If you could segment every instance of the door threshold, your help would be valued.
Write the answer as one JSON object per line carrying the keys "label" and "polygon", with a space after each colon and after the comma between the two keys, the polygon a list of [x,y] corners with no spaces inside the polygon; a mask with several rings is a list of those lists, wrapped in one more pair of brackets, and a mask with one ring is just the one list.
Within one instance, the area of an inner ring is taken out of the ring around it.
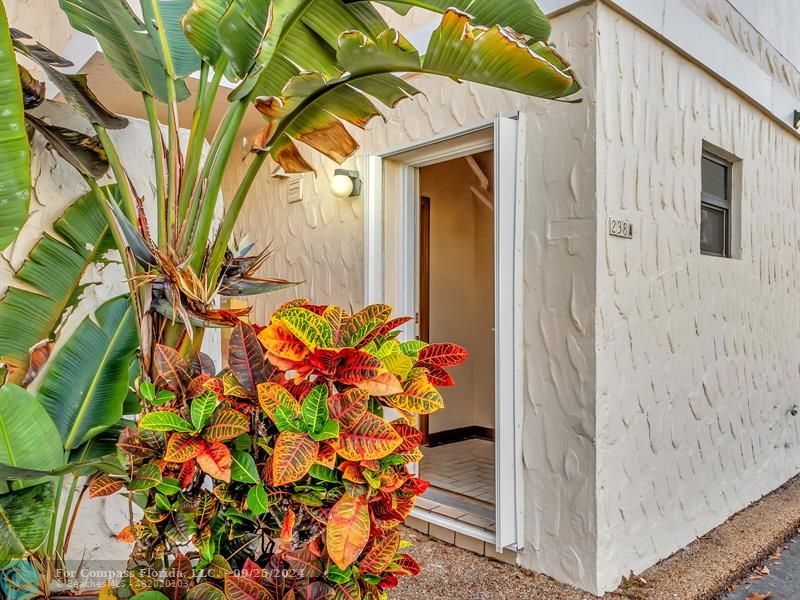
{"label": "door threshold", "polygon": [[456,518],[437,513],[430,510],[419,507],[414,507],[410,516],[428,523],[439,526],[458,533],[492,544],[496,544],[496,536],[495,531],[464,522]]}

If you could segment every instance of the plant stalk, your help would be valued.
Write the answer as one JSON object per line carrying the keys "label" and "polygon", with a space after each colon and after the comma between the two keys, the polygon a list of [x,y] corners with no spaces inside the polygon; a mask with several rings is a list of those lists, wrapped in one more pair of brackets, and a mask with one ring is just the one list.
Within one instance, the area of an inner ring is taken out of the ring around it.
{"label": "plant stalk", "polygon": [[64,542],[68,524],[72,510],[72,506],[79,479],[73,472],[72,480],[63,511],[61,516],[60,525],[56,548],[60,552],[64,555]]}
{"label": "plant stalk", "polygon": [[213,290],[216,285],[219,272],[231,235],[248,193],[261,167],[268,156],[268,152],[259,152],[252,160],[235,194],[228,207],[217,234],[210,257],[208,270],[209,288]]}
{"label": "plant stalk", "polygon": [[164,158],[164,144],[154,98],[148,94],[142,93],[149,123],[155,169],[156,191],[158,245],[161,250],[165,249],[168,243],[166,209]]}
{"label": "plant stalk", "polygon": [[[216,97],[228,60],[227,55],[223,54],[215,66],[213,78],[206,88],[203,83],[208,74],[201,71],[201,78],[202,94],[198,94],[198,104],[195,110],[186,156],[184,176],[179,199],[179,221],[181,222],[185,219],[196,183],[198,173],[202,156],[203,144]],[[203,66],[207,71],[208,65],[203,62]]]}
{"label": "plant stalk", "polygon": [[138,225],[138,217],[133,193],[130,182],[124,169],[116,149],[106,129],[99,125],[93,126],[106,153],[110,165],[115,176],[122,195],[123,202],[122,209],[125,214],[131,221],[134,225]]}

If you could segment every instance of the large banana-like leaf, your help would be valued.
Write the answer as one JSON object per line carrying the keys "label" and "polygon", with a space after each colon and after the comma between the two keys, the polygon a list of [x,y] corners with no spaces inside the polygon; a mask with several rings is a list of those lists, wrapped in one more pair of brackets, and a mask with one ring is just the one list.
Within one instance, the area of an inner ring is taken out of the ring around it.
{"label": "large banana-like leaf", "polygon": [[[144,92],[163,101],[167,101],[167,75],[159,53],[157,45],[144,23],[134,14],[125,0],[59,0],[59,4],[69,19],[70,23],[75,29],[95,37],[115,71],[136,91]],[[184,82],[177,80],[177,97],[179,101],[188,97],[189,93]]]}
{"label": "large banana-like leaf", "polygon": [[[12,285],[0,301],[0,361],[10,366],[9,381],[17,383],[22,382],[28,367],[29,349],[42,340],[52,338],[66,311],[77,303],[84,288],[81,281],[88,267],[103,256],[113,243],[107,225],[94,194],[87,194],[69,207],[52,226],[58,237],[46,233],[30,252],[26,260],[15,275],[20,285]],[[112,197],[116,197],[116,186],[110,186],[108,192]]]}
{"label": "large banana-like leaf", "polygon": [[71,450],[86,442],[95,435],[118,422],[122,416],[122,405],[127,392],[129,367],[137,349],[138,343],[132,307],[127,297],[120,297],[108,301],[98,308],[94,315],[86,318],[53,358],[40,386],[38,398],[57,426],[65,448]]}
{"label": "large banana-like leaf", "polygon": [[53,483],[44,483],[38,485],[0,495],[0,565],[5,565],[8,561],[26,556],[40,547],[46,538],[50,523],[54,500]]}
{"label": "large banana-like leaf", "polygon": [[[469,14],[472,24],[489,27],[498,24],[512,29],[519,34],[527,36],[534,42],[547,40],[551,30],[549,22],[542,11],[533,0],[375,0],[379,3],[386,5],[401,14],[406,14],[413,6],[440,13],[444,13],[448,8],[454,8]],[[351,2],[356,4],[365,3],[365,0],[343,0],[347,3]]]}
{"label": "large banana-like leaf", "polygon": [[196,71],[200,68],[200,59],[183,33],[180,21],[192,5],[192,0],[142,0],[141,2],[145,25],[152,38],[159,41],[161,33],[159,29],[159,23],[163,24],[163,34],[169,53],[165,53],[161,43],[156,44],[161,59],[167,71],[173,78],[182,79]]}
{"label": "large banana-like leaf", "polygon": [[53,66],[63,66],[65,60],[40,44],[24,42],[18,36],[14,41],[15,49],[39,64],[46,74],[48,78],[62,93],[65,99],[74,109],[91,123],[101,125],[108,129],[121,129],[127,126],[128,122],[125,118],[112,113],[102,105],[89,88],[86,75],[82,74],[75,74],[67,75],[57,70]]}
{"label": "large banana-like leaf", "polygon": [[46,138],[52,148],[56,149],[57,153],[82,174],[88,177],[97,179],[103,176],[109,169],[109,164],[106,152],[102,145],[96,136],[89,136],[71,129],[49,124],[30,115],[26,115],[26,120],[41,134]]}
{"label": "large banana-like leaf", "polygon": [[58,432],[52,420],[45,410],[27,390],[12,384],[6,384],[0,388],[0,471],[4,467],[42,471],[47,471],[62,465],[64,461],[64,453],[60,444],[54,442],[58,437]]}
{"label": "large banana-like leaf", "polygon": [[392,72],[423,72],[490,85],[533,96],[548,98],[561,98],[575,93],[580,87],[566,65],[548,45],[538,42],[529,47],[511,31],[496,25],[488,29],[472,27],[468,15],[455,10],[448,10],[432,36],[425,58],[398,32],[388,28],[375,41],[361,31],[343,32],[340,37],[337,60],[346,75],[330,80],[319,73],[303,73],[290,80],[281,97],[259,97],[255,104],[270,123],[256,141],[255,150],[269,150],[273,158],[288,172],[309,170],[289,138],[304,142],[339,163],[356,150],[357,144],[344,127],[341,120],[363,128],[371,118],[381,114],[357,87],[359,82],[372,82],[371,96],[376,88],[393,86],[394,80],[375,80]]}
{"label": "large banana-like leaf", "polygon": [[2,114],[0,121],[0,154],[2,161],[0,168],[0,250],[6,248],[16,237],[20,229],[27,219],[31,192],[30,149],[25,128],[22,90],[5,9],[0,2],[0,110]]}
{"label": "large banana-like leaf", "polygon": [[186,38],[203,60],[210,65],[215,65],[222,54],[217,28],[220,20],[230,4],[232,0],[193,0],[192,5],[181,20],[181,24]]}

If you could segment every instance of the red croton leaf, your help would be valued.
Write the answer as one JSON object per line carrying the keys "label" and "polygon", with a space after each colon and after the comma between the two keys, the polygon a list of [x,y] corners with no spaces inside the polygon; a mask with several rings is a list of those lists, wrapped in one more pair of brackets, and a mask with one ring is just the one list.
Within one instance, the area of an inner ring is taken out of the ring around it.
{"label": "red croton leaf", "polygon": [[311,439],[307,434],[288,431],[283,431],[277,438],[272,459],[272,471],[274,485],[285,485],[302,479],[314,463],[318,455],[319,443]]}
{"label": "red croton leaf", "polygon": [[367,411],[367,404],[369,396],[368,392],[357,388],[353,388],[344,392],[329,397],[327,402],[329,411],[330,418],[338,421],[340,425],[340,431],[346,431],[352,428],[362,417]]}
{"label": "red croton leaf", "polygon": [[197,457],[204,449],[205,443],[202,439],[195,437],[187,433],[177,432],[170,435],[164,457],[165,461],[179,463],[183,463]]}
{"label": "red croton leaf", "polygon": [[410,321],[413,320],[413,317],[408,316],[404,317],[400,317],[393,319],[389,321],[380,328],[378,332],[379,335],[386,336],[388,333]]}
{"label": "red croton leaf", "polygon": [[182,390],[190,378],[188,365],[186,361],[177,351],[170,347],[158,344],[155,351],[155,364],[158,374],[158,378],[173,390],[177,391]]}
{"label": "red croton leaf", "polygon": [[344,348],[339,353],[337,366],[334,375],[337,380],[347,385],[354,385],[368,381],[375,378],[381,373],[383,366],[380,360],[373,356],[362,351],[349,348]]}
{"label": "red croton leaf", "polygon": [[120,490],[125,484],[124,480],[112,477],[108,475],[101,475],[93,480],[89,486],[88,490],[89,498],[104,497],[112,494]]}
{"label": "red croton leaf", "polygon": [[177,477],[182,490],[188,488],[195,474],[196,468],[196,464],[194,460],[184,462]]}
{"label": "red croton leaf", "polygon": [[266,380],[266,371],[262,349],[255,332],[249,324],[240,321],[233,330],[229,344],[228,365],[240,383],[250,394],[255,394],[256,386]]}
{"label": "red croton leaf", "polygon": [[383,372],[372,379],[356,384],[357,387],[366,391],[372,396],[388,396],[402,392],[403,388],[398,378],[393,374],[389,372]]}
{"label": "red croton leaf", "polygon": [[254,581],[244,576],[227,575],[224,582],[225,600],[275,600],[275,598],[265,587]]}
{"label": "red croton leaf", "polygon": [[199,396],[206,391],[206,383],[211,379],[210,375],[204,373],[193,378],[189,383],[187,389],[187,394],[189,398],[194,398]]}
{"label": "red croton leaf", "polygon": [[396,530],[390,532],[385,536],[374,538],[371,544],[359,562],[360,569],[364,572],[376,574],[382,573],[389,565],[393,560],[398,549],[401,539],[400,532]]}
{"label": "red croton leaf", "polygon": [[328,443],[321,443],[319,449],[316,462],[326,467],[331,469],[335,466],[336,458],[336,451],[334,447]]}
{"label": "red croton leaf", "polygon": [[355,561],[365,546],[369,538],[370,530],[370,518],[368,504],[365,496],[354,497],[346,492],[331,509],[326,529],[326,547],[331,558],[340,569],[345,569]]}
{"label": "red croton leaf", "polygon": [[308,352],[308,348],[294,336],[288,328],[280,321],[276,321],[260,332],[257,337],[266,350],[272,355],[276,357],[292,361],[299,361],[305,358]]}
{"label": "red croton leaf", "polygon": [[245,561],[241,569],[241,575],[249,579],[258,583],[262,583],[263,581],[264,570],[256,563],[248,557]]}
{"label": "red croton leaf", "polygon": [[341,432],[337,444],[337,452],[346,460],[357,461],[383,458],[393,451],[402,441],[401,437],[390,424],[383,419],[367,411],[362,417],[349,431]]}
{"label": "red croton leaf", "polygon": [[420,445],[423,440],[423,435],[421,431],[416,428],[401,422],[393,422],[392,426],[403,439],[402,443],[396,448],[396,452],[404,452],[412,450]]}
{"label": "red croton leaf", "polygon": [[207,474],[216,479],[229,483],[231,474],[230,468],[232,463],[232,460],[229,449],[223,444],[219,442],[214,442],[205,446],[202,452],[197,456],[196,460],[199,467]]}
{"label": "red croton leaf", "polygon": [[432,365],[440,367],[454,366],[463,363],[466,359],[468,355],[466,350],[462,347],[455,344],[445,343],[435,343],[424,347],[419,353],[418,360],[418,364],[423,365]]}
{"label": "red croton leaf", "polygon": [[433,385],[444,387],[449,387],[455,385],[455,383],[451,375],[443,368],[433,365],[426,365],[425,367],[428,379]]}
{"label": "red croton leaf", "polygon": [[419,575],[421,569],[413,557],[407,554],[400,554],[398,559],[394,563],[398,566],[392,569],[393,572],[414,576]]}
{"label": "red croton leaf", "polygon": [[293,550],[293,543],[292,545],[294,528],[296,521],[296,513],[290,508],[286,513],[282,524],[280,537],[282,546],[284,550],[289,551]]}

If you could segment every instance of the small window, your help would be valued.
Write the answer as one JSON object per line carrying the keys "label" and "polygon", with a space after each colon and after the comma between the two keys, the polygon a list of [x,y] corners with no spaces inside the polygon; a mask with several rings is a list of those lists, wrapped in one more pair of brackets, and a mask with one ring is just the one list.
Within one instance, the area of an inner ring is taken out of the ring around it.
{"label": "small window", "polygon": [[701,198],[701,217],[700,238],[701,253],[714,256],[731,257],[731,163],[705,150],[702,155],[701,170],[702,187]]}

